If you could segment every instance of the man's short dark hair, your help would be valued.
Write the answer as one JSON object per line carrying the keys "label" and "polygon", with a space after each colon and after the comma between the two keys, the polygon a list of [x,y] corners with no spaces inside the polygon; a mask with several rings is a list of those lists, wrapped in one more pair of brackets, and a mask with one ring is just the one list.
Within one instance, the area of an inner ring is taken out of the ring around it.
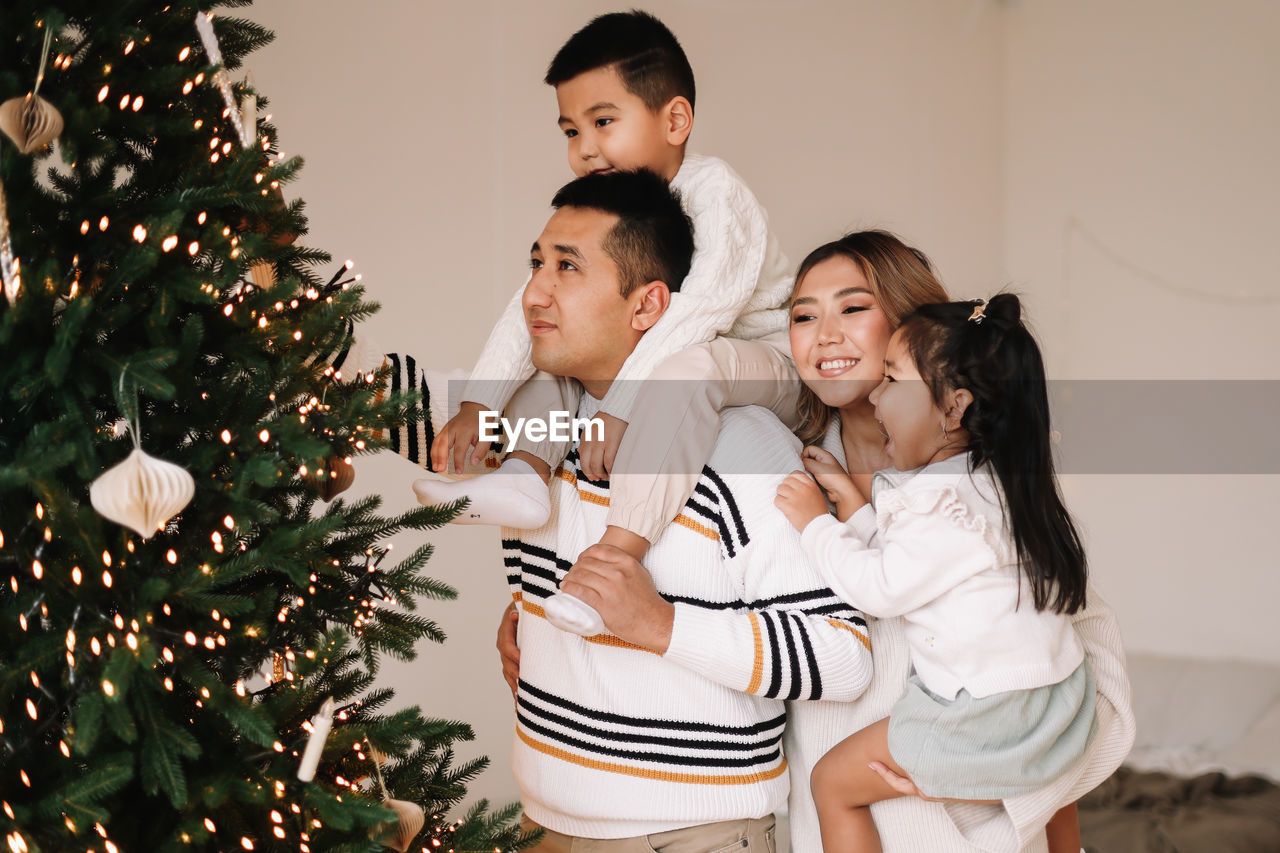
{"label": "man's short dark hair", "polygon": [[692,108],[695,101],[695,84],[691,66],[676,37],[660,20],[647,12],[633,10],[598,16],[577,32],[561,47],[549,65],[545,80],[548,85],[557,86],[583,73],[607,66],[615,66],[627,91],[641,99],[650,111],[657,111],[675,97],[684,96]]}
{"label": "man's short dark hair", "polygon": [[625,298],[636,288],[652,281],[663,281],[671,292],[677,292],[689,270],[694,249],[693,226],[681,203],[679,195],[662,177],[648,170],[585,175],[567,184],[557,192],[551,203],[554,208],[570,207],[593,209],[618,216],[618,221],[602,242],[602,248],[618,267],[620,293]]}

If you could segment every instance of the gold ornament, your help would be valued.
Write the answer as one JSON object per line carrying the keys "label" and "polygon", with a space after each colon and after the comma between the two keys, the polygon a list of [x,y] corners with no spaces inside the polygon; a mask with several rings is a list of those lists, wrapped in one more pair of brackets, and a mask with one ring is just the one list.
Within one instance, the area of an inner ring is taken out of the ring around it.
{"label": "gold ornament", "polygon": [[48,101],[34,92],[22,97],[15,97],[0,105],[0,128],[14,143],[21,153],[26,154],[42,149],[54,140],[62,131],[64,123],[59,111]]}
{"label": "gold ornament", "polygon": [[397,815],[396,824],[375,827],[370,830],[370,838],[400,853],[405,853],[425,824],[425,813],[422,807],[417,803],[393,799],[383,799],[383,806],[392,809]]}
{"label": "gold ornament", "polygon": [[320,478],[315,482],[315,489],[323,501],[329,502],[352,485],[355,475],[354,467],[346,458],[338,454],[333,454],[326,458],[324,465],[325,470],[321,474]]}
{"label": "gold ornament", "polygon": [[191,474],[178,465],[153,457],[136,446],[130,455],[122,462],[103,473],[90,485],[90,501],[95,510],[107,519],[133,529],[145,540],[164,528],[165,524],[188,504],[194,495],[195,485]]}
{"label": "gold ornament", "polygon": [[50,103],[38,94],[43,78],[52,36],[52,28],[46,26],[39,67],[32,91],[24,97],[15,97],[0,105],[0,130],[12,140],[22,154],[28,154],[44,148],[61,133],[64,123],[59,111]]}

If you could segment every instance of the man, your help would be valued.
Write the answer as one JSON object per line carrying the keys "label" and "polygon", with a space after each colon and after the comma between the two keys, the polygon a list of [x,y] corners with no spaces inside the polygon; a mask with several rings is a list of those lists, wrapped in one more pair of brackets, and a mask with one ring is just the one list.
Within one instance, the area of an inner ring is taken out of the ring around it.
{"label": "man", "polygon": [[[657,539],[642,565],[620,550],[596,544],[606,524],[610,484],[583,476],[575,448],[552,478],[551,519],[537,531],[504,529],[504,561],[518,606],[521,659],[513,765],[529,822],[548,829],[542,852],[772,850],[773,813],[788,796],[787,765],[781,751],[785,699],[854,699],[869,683],[871,667],[864,621],[828,591],[801,554],[799,536],[773,504],[778,483],[800,465],[798,442],[772,414],[758,407],[725,411],[720,437],[693,497]],[[577,417],[591,417],[635,345],[666,311],[688,267],[693,245],[691,227],[677,198],[659,176],[643,172],[588,175],[563,187],[553,201],[554,213],[531,250],[532,276],[522,298],[535,366],[548,373],[577,381],[585,391]],[[598,609],[610,633],[584,637],[558,630],[546,622],[542,603],[560,588]]]}

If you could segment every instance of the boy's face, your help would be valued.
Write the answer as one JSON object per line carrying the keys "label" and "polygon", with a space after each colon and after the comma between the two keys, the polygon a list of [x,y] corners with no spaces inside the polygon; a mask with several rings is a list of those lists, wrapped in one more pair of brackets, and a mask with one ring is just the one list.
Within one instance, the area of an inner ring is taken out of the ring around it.
{"label": "boy's face", "polygon": [[683,158],[683,145],[691,127],[692,115],[684,98],[676,98],[656,112],[650,110],[640,98],[628,91],[614,67],[607,66],[582,73],[556,87],[560,126],[567,139],[569,164],[574,174],[580,177],[594,172],[629,171],[645,168],[657,173],[669,181],[676,175]]}

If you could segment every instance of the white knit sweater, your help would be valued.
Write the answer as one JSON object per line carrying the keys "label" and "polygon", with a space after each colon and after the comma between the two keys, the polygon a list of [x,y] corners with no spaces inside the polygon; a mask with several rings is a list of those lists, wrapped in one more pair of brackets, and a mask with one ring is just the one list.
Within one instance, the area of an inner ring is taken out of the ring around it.
{"label": "white knit sweater", "polygon": [[[688,154],[670,185],[679,191],[694,227],[695,249],[690,270],[660,321],[647,332],[622,368],[600,409],[627,421],[642,383],[665,358],[694,344],[708,342],[719,334],[754,340],[788,328],[786,309],[794,276],[768,224],[767,215],[745,183],[722,159]],[[531,346],[522,308],[523,285],[515,294],[488,339],[460,399],[481,403],[494,410],[503,410],[518,387],[532,375]]]}
{"label": "white knit sweater", "polygon": [[504,530],[504,560],[513,592],[523,610],[518,629],[521,660],[513,766],[526,814],[537,823],[565,834],[594,838],[628,837],[723,820],[762,817],[781,808],[788,793],[787,761],[781,753],[786,699],[828,699],[843,704],[861,694],[872,677],[863,619],[826,589],[801,552],[798,535],[774,505],[777,484],[800,465],[798,442],[770,412],[754,407],[726,410],[717,445],[691,499],[650,550],[644,562],[661,594],[676,604],[670,649],[662,656],[607,635],[584,638],[555,629],[545,620],[542,605],[581,551],[598,540],[605,528],[609,485],[585,480],[573,450],[553,481],[551,522],[537,531]]}
{"label": "white knit sweater", "polygon": [[1021,567],[1003,511],[999,486],[988,465],[970,472],[971,454],[962,453],[912,472],[886,471],[875,474],[873,491],[875,506],[865,505],[844,524],[826,514],[806,526],[801,539],[804,550],[835,592],[868,615],[887,618],[903,615],[914,668],[926,687],[944,699],[953,699],[961,688],[976,698],[1056,684],[1071,674],[1083,659],[1083,650],[1066,615],[1034,608],[1032,587]]}
{"label": "white knit sweater", "polygon": [[[1122,641],[1114,611],[1090,588],[1087,608],[1071,618],[1096,679],[1098,731],[1086,755],[1067,773],[1045,789],[1004,801],[1001,805],[939,804],[907,797],[876,803],[871,809],[886,853],[1046,853],[1043,826],[1058,809],[1080,798],[1114,772],[1133,746],[1135,721]],[[791,702],[783,741],[791,769],[792,789],[789,806],[793,853],[819,853],[822,849],[816,812],[809,791],[809,776],[818,759],[843,738],[887,716],[903,691],[910,668],[904,621],[901,617],[869,620],[875,672],[870,689],[856,702]],[[838,418],[826,435],[823,446],[845,464]]]}

